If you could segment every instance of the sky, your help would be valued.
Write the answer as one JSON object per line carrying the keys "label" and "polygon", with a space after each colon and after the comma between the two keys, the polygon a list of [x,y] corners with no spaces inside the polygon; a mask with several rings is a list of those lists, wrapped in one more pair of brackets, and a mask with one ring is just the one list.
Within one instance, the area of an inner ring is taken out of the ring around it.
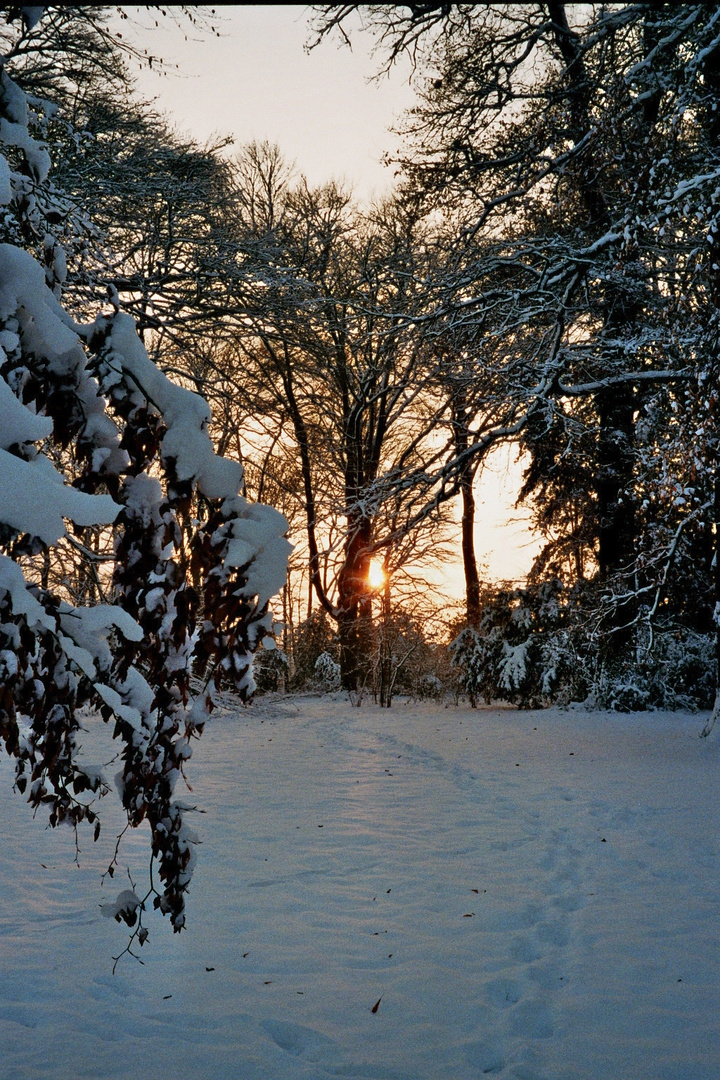
{"label": "sky", "polygon": [[[352,33],[352,51],[333,38],[307,53],[309,8],[303,5],[223,6],[215,21],[221,36],[196,32],[188,22],[179,26],[168,16],[144,16],[145,30],[124,19],[121,30],[167,62],[164,75],[147,68],[136,71],[139,92],[169,116],[175,128],[203,143],[217,136],[230,136],[238,148],[252,140],[275,142],[312,184],[343,178],[360,201],[367,202],[391,191],[394,171],[380,162],[384,153],[393,151],[399,140],[389,130],[414,102],[409,62],[379,79],[373,79],[381,60],[371,55],[371,39],[359,33]],[[529,531],[527,511],[519,512],[514,506],[521,473],[513,453],[501,448],[479,478],[476,494],[478,505],[476,539],[478,560],[491,578],[520,579],[528,572],[538,545]],[[456,598],[462,595],[462,577],[458,566],[449,570],[448,590]]]}
{"label": "sky", "polygon": [[141,35],[148,47],[170,62],[166,76],[149,69],[136,72],[141,94],[156,99],[178,127],[203,141],[216,134],[231,135],[238,147],[254,139],[275,142],[313,184],[333,178],[349,180],[357,197],[366,200],[389,189],[393,171],[380,163],[383,152],[393,147],[394,139],[386,131],[414,101],[407,65],[374,82],[367,81],[378,65],[369,53],[369,38],[354,34],[352,51],[329,40],[307,54],[304,48],[310,37],[308,22],[310,9],[303,5],[225,6],[218,13],[217,24],[221,37],[195,33],[187,22],[178,28],[170,17],[158,18],[161,26]]}

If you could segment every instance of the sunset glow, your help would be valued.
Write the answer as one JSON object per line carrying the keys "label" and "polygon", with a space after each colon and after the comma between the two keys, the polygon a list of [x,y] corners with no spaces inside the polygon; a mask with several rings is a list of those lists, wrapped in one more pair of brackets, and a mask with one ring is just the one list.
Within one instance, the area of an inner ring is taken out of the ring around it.
{"label": "sunset glow", "polygon": [[368,572],[368,583],[372,589],[381,589],[385,582],[385,573],[381,563],[376,560],[372,560]]}

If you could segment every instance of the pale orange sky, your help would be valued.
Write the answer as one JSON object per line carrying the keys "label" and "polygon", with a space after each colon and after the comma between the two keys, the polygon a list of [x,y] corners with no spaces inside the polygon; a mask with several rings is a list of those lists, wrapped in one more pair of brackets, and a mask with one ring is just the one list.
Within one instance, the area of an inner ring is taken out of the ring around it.
{"label": "pale orange sky", "polygon": [[[139,92],[155,100],[177,128],[203,143],[215,135],[231,135],[238,146],[256,139],[277,143],[287,158],[314,184],[343,177],[363,202],[388,191],[393,184],[392,170],[381,165],[382,153],[393,149],[397,139],[388,130],[414,100],[407,64],[377,81],[368,82],[379,62],[371,56],[369,38],[354,33],[352,51],[328,40],[308,55],[303,48],[309,36],[307,20],[310,9],[303,5],[229,6],[217,11],[221,37],[192,34],[186,23],[180,30],[169,17],[158,16],[159,29],[133,31],[125,19],[121,28],[168,61],[168,74],[162,75],[147,69],[137,72]],[[477,484],[477,557],[492,578],[520,579],[528,572],[538,544],[528,533],[527,515],[513,508],[520,475],[512,451],[501,449],[492,458],[492,468],[486,469]],[[450,595],[462,596],[462,577],[459,565],[443,572]],[[155,14],[142,16],[148,25],[154,23]]]}

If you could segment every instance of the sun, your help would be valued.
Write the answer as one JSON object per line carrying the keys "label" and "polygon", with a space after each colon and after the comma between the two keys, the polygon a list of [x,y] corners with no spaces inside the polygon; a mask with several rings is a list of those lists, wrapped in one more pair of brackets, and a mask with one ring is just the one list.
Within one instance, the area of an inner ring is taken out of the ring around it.
{"label": "sun", "polygon": [[374,590],[379,589],[385,584],[386,576],[381,563],[374,559],[371,561],[368,573],[368,581],[370,588]]}

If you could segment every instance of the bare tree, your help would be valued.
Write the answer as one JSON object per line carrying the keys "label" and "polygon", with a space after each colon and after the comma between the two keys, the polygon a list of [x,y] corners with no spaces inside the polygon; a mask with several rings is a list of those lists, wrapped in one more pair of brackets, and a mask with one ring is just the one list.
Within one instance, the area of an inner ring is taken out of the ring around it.
{"label": "bare tree", "polygon": [[[225,363],[222,378],[234,378],[255,403],[255,414],[265,416],[264,443],[282,457],[292,445],[299,464],[306,541],[310,586],[317,602],[338,625],[344,686],[353,691],[366,679],[370,606],[368,572],[373,552],[398,545],[408,531],[395,510],[391,529],[378,480],[443,452],[432,448],[439,418],[448,408],[430,392],[429,368],[438,363],[408,321],[408,312],[416,310],[432,249],[415,216],[406,208],[388,202],[363,215],[353,209],[349,195],[334,184],[313,191],[303,179],[293,187],[274,147],[251,145],[235,171],[245,253],[247,286],[234,328],[234,364]],[[389,506],[403,500],[395,486]]]}

